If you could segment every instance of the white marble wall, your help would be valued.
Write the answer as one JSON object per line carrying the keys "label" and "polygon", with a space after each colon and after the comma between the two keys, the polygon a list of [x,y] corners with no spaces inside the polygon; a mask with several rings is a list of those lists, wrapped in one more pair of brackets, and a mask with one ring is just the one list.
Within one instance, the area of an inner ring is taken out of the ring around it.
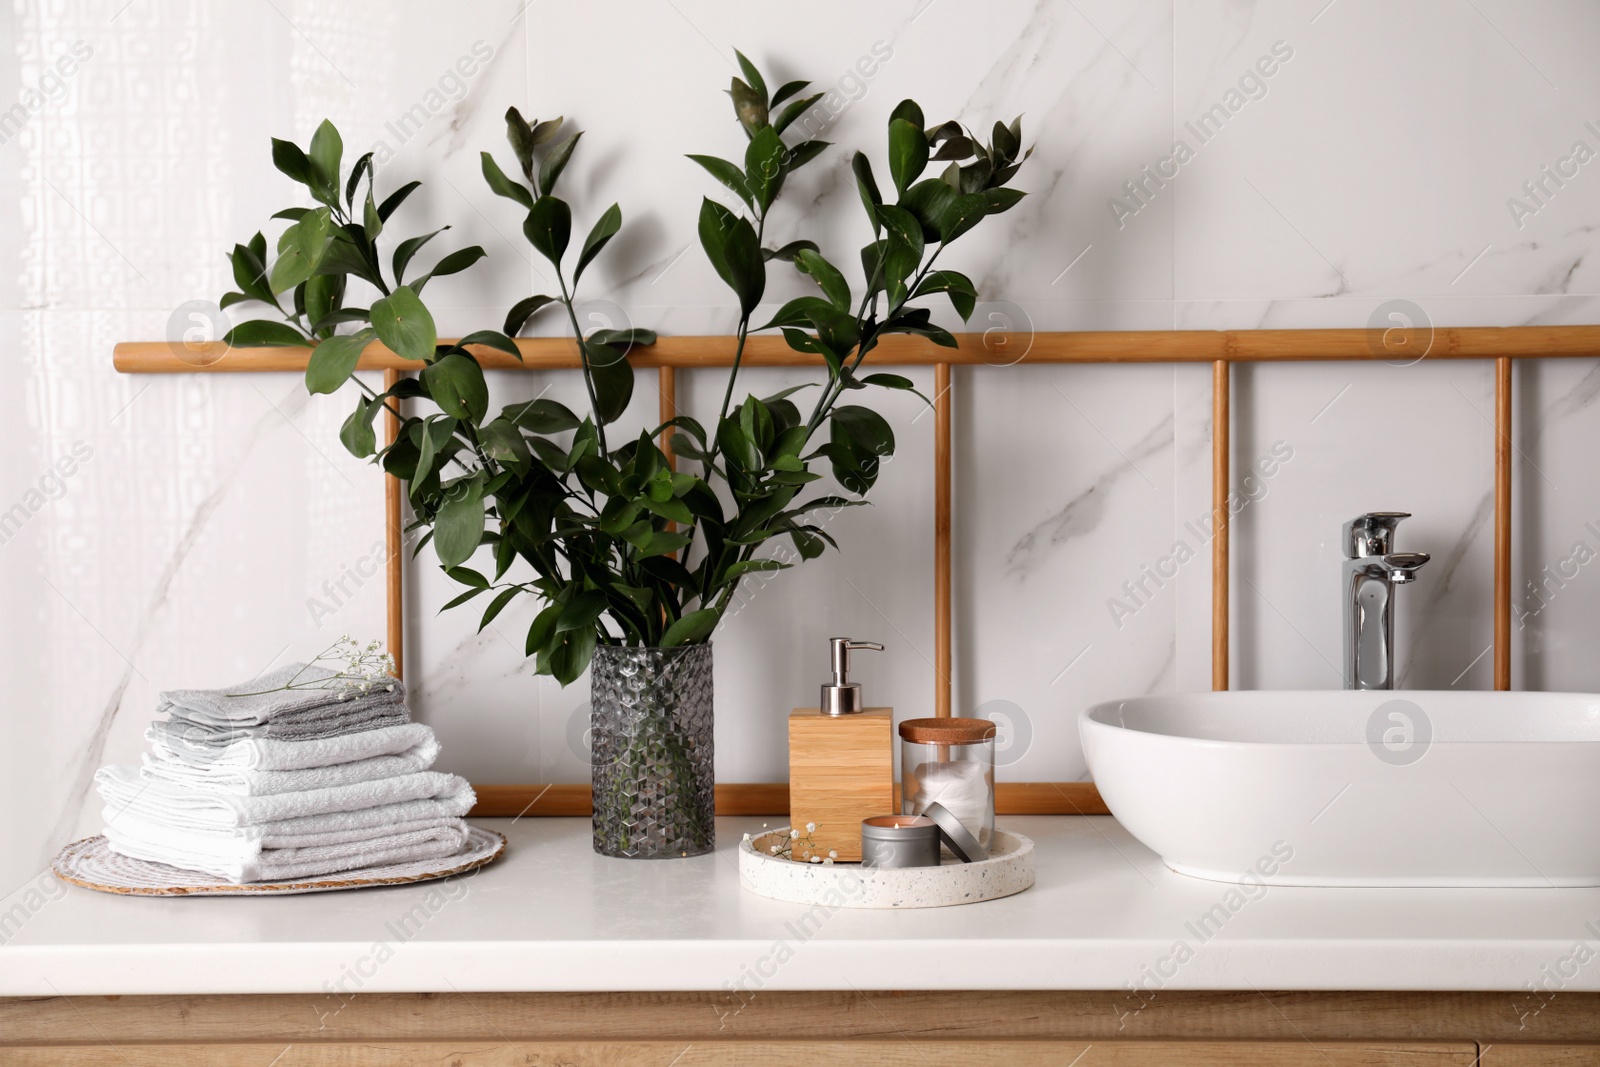
{"label": "white marble wall", "polygon": [[[1035,195],[961,245],[956,260],[983,288],[982,325],[1007,319],[1042,329],[1363,326],[1385,301],[1410,300],[1437,325],[1592,322],[1600,162],[1571,163],[1575,141],[1600,151],[1600,72],[1591,61],[1600,10],[1582,2],[1241,0],[819,3],[800,8],[705,0],[643,0],[605,5],[513,0],[452,5],[346,0],[204,3],[199,0],[18,0],[0,7],[0,109],[20,100],[23,122],[0,128],[1,511],[24,503],[28,520],[0,546],[0,892],[24,878],[67,838],[96,824],[87,778],[100,762],[133,758],[159,688],[229,681],[348,633],[382,634],[382,583],[359,579],[382,529],[380,481],[335,440],[349,397],[308,399],[293,376],[132,378],[110,369],[116,340],[164,338],[176,310],[228,288],[223,252],[293,197],[268,164],[268,136],[306,138],[321,117],[334,118],[352,150],[384,144],[395,153],[382,182],[425,179],[407,221],[489,249],[486,265],[432,287],[447,330],[471,328],[544,283],[507,205],[481,187],[476,152],[502,148],[502,110],[570,115],[589,132],[568,180],[582,220],[621,200],[628,227],[589,282],[595,311],[678,334],[726,330],[734,313],[693,239],[697,200],[716,189],[682,154],[741,150],[721,92],[736,44],[781,78],[803,75],[839,94],[830,139],[880,155],[884,116],[905,95],[979,126],[1020,113],[1037,151],[1018,184]],[[1209,685],[1208,549],[1189,525],[1209,509],[1209,378],[1202,367],[989,368],[958,373],[957,702],[1010,723],[1007,777],[1064,780],[1084,775],[1072,715],[1088,700]],[[1276,449],[1282,457],[1238,520],[1234,675],[1242,686],[1336,686],[1338,523],[1363,509],[1410,509],[1402,545],[1436,554],[1420,582],[1402,593],[1402,672],[1407,686],[1487,686],[1492,378],[1483,364],[1244,367],[1236,389],[1238,475]],[[785,711],[813,699],[830,633],[879,637],[893,650],[860,668],[874,698],[916,715],[932,704],[930,418],[906,402],[888,408],[902,447],[869,508],[845,513],[832,527],[846,549],[763,587],[718,637],[719,776],[730,781],[781,777]],[[1520,602],[1515,677],[1527,688],[1600,688],[1590,634],[1600,612],[1600,570],[1570,562],[1580,541],[1600,552],[1598,367],[1575,361],[1519,367],[1518,581],[1568,574]],[[565,692],[528,674],[515,610],[480,637],[468,617],[433,617],[447,585],[421,565],[412,568],[411,663],[420,709],[444,734],[446,766],[482,781],[582,780],[581,683]],[[864,238],[843,151],[837,149],[790,188],[775,237],[815,236],[845,264]],[[1198,556],[1129,613],[1107,603],[1182,541]],[[717,374],[686,375],[684,404],[701,415],[716,402]],[[516,374],[495,383],[508,398],[573,383]],[[432,117],[403,142],[387,126],[420,101]],[[1172,175],[1134,202],[1122,189],[1148,166]],[[1533,201],[1521,191],[1548,164],[1570,174]],[[1217,104],[1234,110],[1202,140],[1188,128]],[[657,397],[642,379],[633,420],[650,419]],[[476,49],[474,75],[429,96]],[[801,379],[773,372],[749,375],[752,389]],[[875,49],[891,53],[866,79],[854,70]]]}

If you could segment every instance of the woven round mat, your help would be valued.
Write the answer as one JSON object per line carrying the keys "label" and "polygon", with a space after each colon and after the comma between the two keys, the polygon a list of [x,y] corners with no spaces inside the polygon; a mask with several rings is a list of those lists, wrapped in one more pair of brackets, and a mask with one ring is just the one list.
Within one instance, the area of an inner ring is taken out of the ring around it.
{"label": "woven round mat", "polygon": [[468,824],[468,844],[457,854],[427,860],[368,867],[310,879],[278,882],[232,883],[212,875],[120,855],[112,851],[104,835],[83,839],[65,846],[52,863],[54,875],[72,884],[104,892],[131,895],[177,896],[184,895],[283,895],[412,883],[442,878],[482,867],[499,857],[507,845],[504,835]]}

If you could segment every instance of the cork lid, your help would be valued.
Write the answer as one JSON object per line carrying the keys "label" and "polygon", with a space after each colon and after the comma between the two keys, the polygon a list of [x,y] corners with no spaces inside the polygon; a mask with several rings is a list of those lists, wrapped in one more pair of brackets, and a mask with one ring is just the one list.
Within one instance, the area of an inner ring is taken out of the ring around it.
{"label": "cork lid", "polygon": [[956,745],[973,744],[993,739],[997,732],[995,723],[986,719],[945,717],[941,718],[922,718],[903,721],[899,726],[899,735],[902,739],[917,743],[949,744]]}

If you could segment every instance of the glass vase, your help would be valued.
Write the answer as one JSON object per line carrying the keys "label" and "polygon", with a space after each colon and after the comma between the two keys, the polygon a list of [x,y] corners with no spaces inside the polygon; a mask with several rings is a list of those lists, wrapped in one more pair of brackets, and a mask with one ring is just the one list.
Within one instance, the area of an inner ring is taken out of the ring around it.
{"label": "glass vase", "polygon": [[712,648],[708,643],[669,648],[650,648],[601,645],[594,650],[591,672],[591,731],[594,851],[603,855],[628,858],[676,858],[710,853],[715,845]]}

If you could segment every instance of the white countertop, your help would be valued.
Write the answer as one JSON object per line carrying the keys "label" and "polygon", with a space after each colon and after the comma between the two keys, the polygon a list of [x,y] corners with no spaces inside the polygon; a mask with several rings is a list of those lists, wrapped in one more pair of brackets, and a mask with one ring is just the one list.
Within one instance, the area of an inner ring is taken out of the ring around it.
{"label": "white countertop", "polygon": [[1018,897],[933,911],[820,911],[804,926],[805,907],[756,897],[740,888],[734,851],[743,832],[759,830],[760,818],[719,818],[719,852],[691,860],[623,861],[592,853],[587,819],[474,820],[509,835],[507,854],[477,875],[454,882],[273,898],[131,898],[64,886],[45,875],[0,902],[0,995],[486,991],[597,991],[899,989],[1127,989],[1524,990],[1533,982],[1553,991],[1600,990],[1600,889],[1416,890],[1269,888],[1235,904],[1220,930],[1202,939],[1196,922],[1233,888],[1174,874],[1109,817],[1012,817],[1000,825],[1031,837],[1037,845],[1037,885]]}

